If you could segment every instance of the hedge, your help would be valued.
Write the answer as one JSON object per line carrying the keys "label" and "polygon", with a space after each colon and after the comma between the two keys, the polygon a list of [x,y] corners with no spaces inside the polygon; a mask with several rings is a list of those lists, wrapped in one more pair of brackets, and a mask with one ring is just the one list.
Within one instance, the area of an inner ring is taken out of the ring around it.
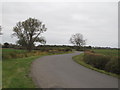
{"label": "hedge", "polygon": [[115,57],[114,55],[114,57],[102,55],[103,54],[97,54],[93,52],[89,51],[88,51],[84,53],[84,58],[83,58],[85,63],[89,64],[94,67],[99,69],[104,70],[108,72],[117,73],[115,74],[120,74],[120,68],[119,70],[120,66],[120,58],[119,57]]}
{"label": "hedge", "polygon": [[111,58],[100,54],[90,53],[92,52],[86,52],[84,55],[84,60],[86,63],[91,65],[96,68],[104,70],[105,68],[106,63],[107,64],[110,59]]}
{"label": "hedge", "polygon": [[112,57],[110,61],[106,64],[105,69],[106,71],[118,74],[120,74],[120,58],[116,57]]}

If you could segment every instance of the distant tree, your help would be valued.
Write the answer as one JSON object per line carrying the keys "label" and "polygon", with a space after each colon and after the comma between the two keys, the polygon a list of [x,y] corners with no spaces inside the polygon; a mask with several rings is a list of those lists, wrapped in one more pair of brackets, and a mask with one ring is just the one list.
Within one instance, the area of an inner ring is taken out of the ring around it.
{"label": "distant tree", "polygon": [[91,49],[92,49],[92,46],[87,46],[84,48]]}
{"label": "distant tree", "polygon": [[2,35],[1,31],[2,29],[1,24],[0,26],[0,35]]}
{"label": "distant tree", "polygon": [[80,48],[84,45],[86,44],[86,40],[83,39],[83,35],[79,33],[75,33],[77,34],[72,35],[70,39],[70,43],[74,44],[75,45]]}
{"label": "distant tree", "polygon": [[26,48],[27,50],[31,51],[35,45],[35,42],[39,42],[43,44],[47,43],[45,42],[47,41],[43,38],[45,37],[40,37],[41,33],[45,32],[47,29],[43,23],[37,19],[33,18],[30,18],[22,22],[18,22],[14,28],[13,29],[14,33],[12,34],[18,38],[18,39],[17,43],[22,46]]}
{"label": "distant tree", "polygon": [[9,43],[5,42],[7,43],[4,43],[3,47],[5,48],[9,48]]}

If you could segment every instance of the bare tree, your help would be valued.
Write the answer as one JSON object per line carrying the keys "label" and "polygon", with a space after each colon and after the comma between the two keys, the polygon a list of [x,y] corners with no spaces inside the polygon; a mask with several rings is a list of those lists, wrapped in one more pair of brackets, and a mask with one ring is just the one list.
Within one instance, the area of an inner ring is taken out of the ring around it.
{"label": "bare tree", "polygon": [[83,35],[79,33],[75,33],[77,34],[72,35],[70,39],[70,43],[71,43],[79,47],[80,48],[84,45],[86,44],[86,40],[83,39]]}
{"label": "bare tree", "polygon": [[33,49],[34,45],[35,42],[39,42],[45,44],[46,43],[46,39],[45,41],[44,37],[39,37],[41,34],[42,33],[46,31],[47,29],[43,23],[37,19],[33,18],[30,18],[22,22],[18,22],[14,28],[13,29],[14,33],[12,34],[18,38],[18,39],[17,43],[22,46],[26,48],[27,50],[31,51]]}

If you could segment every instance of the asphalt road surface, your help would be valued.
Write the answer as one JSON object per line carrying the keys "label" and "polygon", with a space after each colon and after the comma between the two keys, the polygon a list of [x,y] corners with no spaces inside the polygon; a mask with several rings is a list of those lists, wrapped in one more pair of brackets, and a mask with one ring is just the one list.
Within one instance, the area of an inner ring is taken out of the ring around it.
{"label": "asphalt road surface", "polygon": [[53,55],[49,56],[45,56],[41,58],[36,60],[32,63],[31,70],[31,75],[33,80],[37,86],[37,87],[44,88],[118,88],[118,79],[111,76],[106,75],[89,69],[82,66],[78,64],[72,60],[72,57],[76,55],[78,55],[82,52],[76,52],[71,54]]}

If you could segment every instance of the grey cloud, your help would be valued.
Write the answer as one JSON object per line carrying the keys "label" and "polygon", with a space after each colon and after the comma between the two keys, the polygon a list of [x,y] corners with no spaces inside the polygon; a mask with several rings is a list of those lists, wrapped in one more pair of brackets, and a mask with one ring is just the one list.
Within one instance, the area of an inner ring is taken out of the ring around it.
{"label": "grey cloud", "polygon": [[69,39],[72,34],[77,33],[81,33],[85,36],[83,37],[89,41],[87,41],[87,45],[107,46],[116,47],[117,47],[117,34],[118,36],[117,22],[118,18],[117,17],[117,3],[102,2],[100,3],[91,2],[85,3],[71,3],[69,2],[55,3],[50,2],[50,3],[45,2],[43,3],[27,3],[23,2],[25,3],[3,3],[3,26],[5,27],[4,29],[3,42],[7,41],[14,42],[17,40],[15,38],[10,40],[10,34],[12,34],[12,29],[18,21],[22,21],[30,17],[34,17],[44,22],[45,23],[47,28],[48,28],[47,32],[42,35],[45,36],[47,40],[47,44],[69,44]]}

